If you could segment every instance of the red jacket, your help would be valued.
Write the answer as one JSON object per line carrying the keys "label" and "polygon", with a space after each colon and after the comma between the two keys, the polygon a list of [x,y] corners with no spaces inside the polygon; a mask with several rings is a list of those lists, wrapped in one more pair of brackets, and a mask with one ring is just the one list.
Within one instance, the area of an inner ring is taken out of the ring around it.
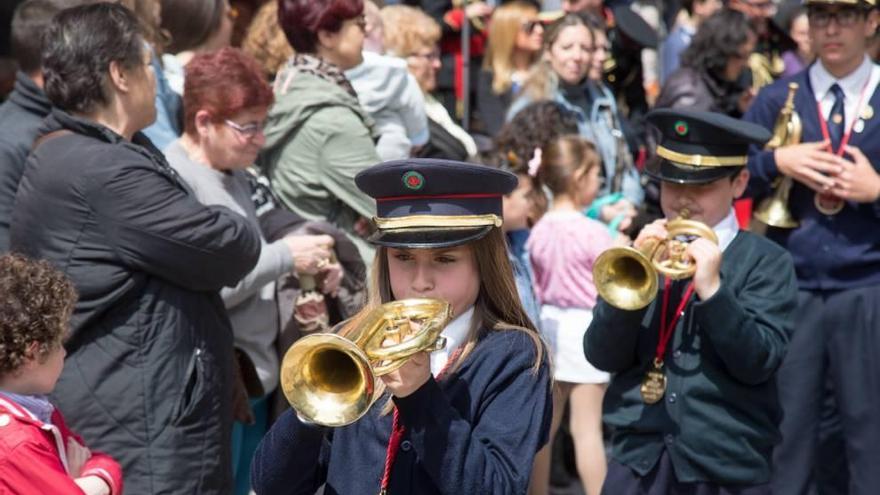
{"label": "red jacket", "polygon": [[[73,438],[83,445],[83,441],[68,429],[60,412],[56,409],[52,415],[52,424],[45,424],[29,411],[0,393],[0,495],[12,494],[19,495],[53,495],[84,494],[67,471],[66,445],[69,438]],[[122,495],[123,482],[121,469],[118,463],[106,454],[95,452],[82,468],[81,477],[92,475],[100,477],[110,486],[112,495]]]}

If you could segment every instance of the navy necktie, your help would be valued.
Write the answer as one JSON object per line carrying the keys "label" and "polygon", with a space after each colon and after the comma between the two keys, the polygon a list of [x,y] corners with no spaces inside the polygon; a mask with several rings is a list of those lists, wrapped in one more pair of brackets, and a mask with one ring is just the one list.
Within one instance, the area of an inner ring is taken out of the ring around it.
{"label": "navy necktie", "polygon": [[833,150],[837,151],[843,137],[846,125],[846,121],[844,101],[845,97],[842,88],[836,83],[831,86],[830,91],[834,96],[834,102],[828,120],[828,130]]}

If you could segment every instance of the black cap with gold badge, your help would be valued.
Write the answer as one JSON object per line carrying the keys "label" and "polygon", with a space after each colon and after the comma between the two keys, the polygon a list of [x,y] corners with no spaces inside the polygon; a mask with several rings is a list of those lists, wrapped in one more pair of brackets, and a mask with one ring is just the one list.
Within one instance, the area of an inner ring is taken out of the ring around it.
{"label": "black cap with gold badge", "polygon": [[857,6],[868,6],[872,7],[876,6],[876,0],[803,0],[802,4],[806,6],[815,5],[834,5]]}
{"label": "black cap with gold badge", "polygon": [[368,240],[374,244],[391,247],[424,248],[450,247],[467,243],[484,237],[491,229],[502,225],[502,197],[516,188],[519,179],[511,173],[485,166],[454,161],[431,159],[411,159],[385,162],[360,172],[355,179],[358,188],[376,200],[378,214],[373,220],[377,230]]}
{"label": "black cap with gold badge", "polygon": [[685,184],[701,184],[711,182],[738,172],[747,163],[749,145],[763,146],[771,137],[771,133],[762,126],[729,117],[720,113],[682,110],[661,109],[652,111],[646,117],[647,121],[658,129],[661,135],[656,151],[656,158],[647,164],[645,172],[650,176],[663,181]]}

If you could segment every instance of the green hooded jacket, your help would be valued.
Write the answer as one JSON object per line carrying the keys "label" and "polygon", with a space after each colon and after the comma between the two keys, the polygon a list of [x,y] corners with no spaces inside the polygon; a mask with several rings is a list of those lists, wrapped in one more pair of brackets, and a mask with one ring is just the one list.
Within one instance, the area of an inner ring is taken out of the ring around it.
{"label": "green hooded jacket", "polygon": [[[371,119],[360,106],[357,99],[335,83],[305,72],[297,72],[290,77],[288,86],[276,85],[276,102],[269,114],[265,129],[266,143],[258,162],[270,180],[274,190],[284,204],[294,212],[310,220],[325,220],[344,231],[355,244],[368,266],[372,261],[375,249],[354,231],[354,224],[360,217],[371,218],[375,215],[374,201],[355,186],[354,178],[357,173],[380,162],[373,140]],[[277,80],[282,81],[288,78],[281,72]]]}

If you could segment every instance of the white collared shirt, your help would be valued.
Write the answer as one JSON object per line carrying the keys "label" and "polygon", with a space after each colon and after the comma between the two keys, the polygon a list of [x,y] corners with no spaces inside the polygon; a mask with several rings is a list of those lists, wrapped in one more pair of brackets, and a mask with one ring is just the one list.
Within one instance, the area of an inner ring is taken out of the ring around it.
{"label": "white collared shirt", "polygon": [[731,208],[727,216],[712,228],[719,240],[719,246],[722,252],[729,246],[739,231],[739,225],[735,214],[735,210]]}
{"label": "white collared shirt", "polygon": [[472,306],[448,324],[440,335],[446,337],[446,344],[445,348],[434,352],[430,354],[430,361],[432,374],[436,377],[444,368],[449,358],[460,345],[464,343],[471,328],[472,318],[474,314],[474,307]]}
{"label": "white collared shirt", "polygon": [[[831,86],[836,83],[841,87],[844,93],[844,109],[846,120],[845,129],[850,129],[860,110],[856,108],[861,98],[863,108],[869,101],[880,78],[880,67],[876,66],[866,55],[861,65],[855,70],[841,79],[836,78],[818,61],[811,66],[809,70],[810,81],[816,100],[820,105],[824,119],[828,119],[835,99],[834,95],[830,90]],[[864,89],[864,97],[861,96]]]}

